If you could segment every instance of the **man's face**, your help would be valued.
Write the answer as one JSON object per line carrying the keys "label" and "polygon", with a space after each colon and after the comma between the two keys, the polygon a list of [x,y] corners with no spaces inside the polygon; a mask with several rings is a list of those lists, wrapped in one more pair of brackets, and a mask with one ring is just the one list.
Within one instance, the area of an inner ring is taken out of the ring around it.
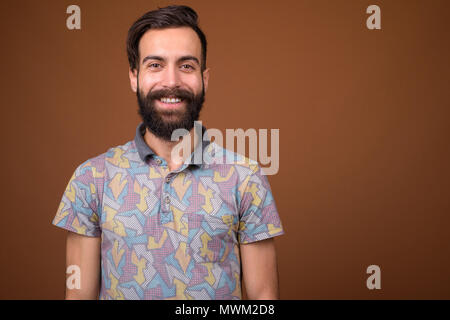
{"label": "man's face", "polygon": [[204,94],[207,90],[209,75],[209,70],[201,71],[201,42],[194,30],[187,27],[173,28],[147,31],[140,40],[139,47],[139,70],[130,71],[130,80],[132,88],[137,94],[140,114],[146,127],[158,137],[170,141],[173,130],[181,128],[191,130],[198,117],[204,101]]}

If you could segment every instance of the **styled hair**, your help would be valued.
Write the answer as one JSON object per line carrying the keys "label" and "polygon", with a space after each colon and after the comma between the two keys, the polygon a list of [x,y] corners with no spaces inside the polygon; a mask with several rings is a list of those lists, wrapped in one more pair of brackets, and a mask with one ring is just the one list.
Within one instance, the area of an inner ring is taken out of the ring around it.
{"label": "styled hair", "polygon": [[191,27],[196,33],[200,40],[202,49],[201,66],[203,72],[206,68],[206,62],[207,44],[206,37],[198,25],[198,15],[193,9],[187,6],[179,5],[174,5],[147,12],[141,17],[133,23],[128,32],[127,41],[127,52],[130,69],[133,70],[139,69],[139,43],[141,38],[145,32],[151,29],[162,29],[180,27]]}

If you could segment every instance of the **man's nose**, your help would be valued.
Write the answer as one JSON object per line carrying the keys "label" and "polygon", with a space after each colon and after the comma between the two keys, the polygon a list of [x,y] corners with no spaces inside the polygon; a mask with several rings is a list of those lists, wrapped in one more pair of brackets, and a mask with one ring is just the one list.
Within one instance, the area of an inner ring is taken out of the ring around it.
{"label": "man's nose", "polygon": [[180,76],[178,70],[175,66],[170,66],[165,69],[161,83],[164,87],[175,88],[173,87],[178,87],[180,84]]}

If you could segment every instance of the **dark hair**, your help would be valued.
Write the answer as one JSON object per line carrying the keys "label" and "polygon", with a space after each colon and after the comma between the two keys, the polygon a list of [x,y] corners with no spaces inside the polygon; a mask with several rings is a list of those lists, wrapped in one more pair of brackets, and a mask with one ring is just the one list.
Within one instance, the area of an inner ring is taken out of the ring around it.
{"label": "dark hair", "polygon": [[134,70],[139,68],[139,43],[141,38],[145,32],[151,29],[162,29],[174,27],[190,27],[195,31],[200,39],[202,48],[201,67],[203,72],[206,68],[206,62],[207,42],[204,34],[198,25],[198,15],[193,9],[187,6],[178,5],[174,5],[147,12],[135,22],[129,29],[127,39],[127,52],[130,69]]}

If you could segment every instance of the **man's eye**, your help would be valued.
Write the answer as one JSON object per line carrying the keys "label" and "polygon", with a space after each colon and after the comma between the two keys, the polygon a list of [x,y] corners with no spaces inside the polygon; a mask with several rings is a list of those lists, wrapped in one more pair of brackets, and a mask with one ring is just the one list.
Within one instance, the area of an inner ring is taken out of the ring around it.
{"label": "man's eye", "polygon": [[149,64],[149,67],[152,68],[156,68],[160,67],[160,64],[158,63],[153,63]]}
{"label": "man's eye", "polygon": [[194,67],[188,64],[185,64],[181,66],[183,69],[193,70],[194,68]]}

